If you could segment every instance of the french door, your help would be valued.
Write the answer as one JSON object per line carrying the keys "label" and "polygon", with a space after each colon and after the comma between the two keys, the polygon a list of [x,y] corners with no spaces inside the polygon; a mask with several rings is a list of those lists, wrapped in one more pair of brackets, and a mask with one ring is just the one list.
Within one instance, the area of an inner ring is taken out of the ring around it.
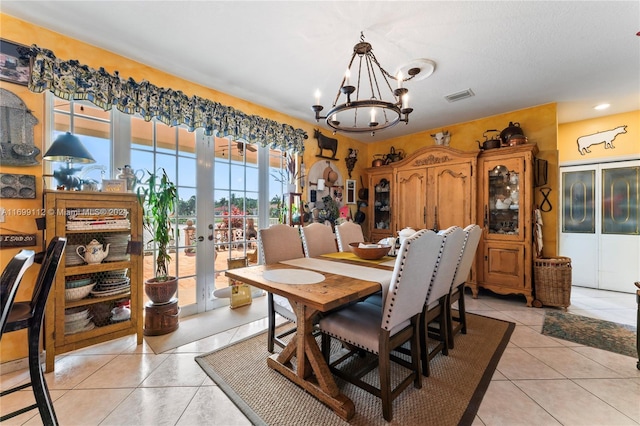
{"label": "french door", "polygon": [[574,285],[599,289],[634,293],[635,289],[633,283],[640,278],[640,200],[639,196],[640,182],[640,161],[633,160],[608,163],[561,167],[561,198],[559,255],[570,257],[572,261],[572,281]]}

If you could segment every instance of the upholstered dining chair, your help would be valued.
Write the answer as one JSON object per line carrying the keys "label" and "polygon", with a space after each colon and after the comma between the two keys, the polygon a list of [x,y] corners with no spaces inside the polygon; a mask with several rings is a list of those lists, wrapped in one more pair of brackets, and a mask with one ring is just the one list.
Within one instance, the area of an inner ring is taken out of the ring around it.
{"label": "upholstered dining chair", "polygon": [[[430,376],[429,362],[440,352],[444,355],[448,355],[448,340],[447,317],[449,313],[449,297],[454,277],[461,255],[466,235],[462,228],[453,226],[437,233],[443,237],[443,244],[437,260],[437,266],[432,276],[424,307],[421,342],[422,358],[422,371],[425,376]],[[433,348],[429,349],[429,338],[439,341]]]}
{"label": "upholstered dining chair", "polygon": [[[263,259],[265,264],[274,264],[281,261],[304,257],[300,236],[297,228],[282,224],[277,224],[264,229],[259,229],[259,245]],[[284,297],[268,292],[268,351],[273,353],[275,343],[281,347],[285,346],[282,338],[296,331],[296,327],[292,327],[284,332],[277,335],[275,333],[275,315],[276,313],[294,323],[296,322],[296,317],[288,300]]]}
{"label": "upholstered dining chair", "polygon": [[9,413],[4,413],[0,418],[1,422],[33,409],[38,408],[43,425],[58,425],[57,419],[42,369],[40,358],[41,333],[47,299],[54,282],[60,260],[66,244],[66,239],[62,237],[54,237],[49,244],[43,258],[30,301],[12,303],[5,326],[4,333],[27,329],[28,357],[30,382],[2,391],[0,397],[4,396],[31,386],[35,397],[36,403]]}
{"label": "upholstered dining chair", "polygon": [[[415,389],[422,386],[420,355],[420,319],[428,289],[424,277],[433,275],[442,243],[443,237],[430,230],[422,230],[409,237],[402,243],[395,265],[387,297],[382,308],[372,303],[360,302],[332,312],[320,319],[319,326],[322,333],[322,351],[333,373],[381,399],[384,419],[391,422],[393,416],[392,407],[393,400],[413,382]],[[354,349],[346,355],[340,356],[335,360],[330,359],[331,338],[335,338]],[[392,388],[391,375],[391,360],[407,368],[412,371]],[[371,360],[371,365],[360,368],[355,372],[348,368],[349,361],[353,361],[352,355],[356,355],[356,361],[367,361],[359,357],[361,350],[374,355]],[[392,355],[391,351],[410,341],[411,361]],[[379,371],[379,388],[362,378],[377,366]],[[339,368],[342,363],[347,363],[347,368]]]}
{"label": "upholstered dining chair", "polygon": [[301,228],[302,239],[305,255],[307,257],[315,257],[324,254],[337,252],[336,240],[333,231],[331,227],[320,223],[312,223]]}
{"label": "upholstered dining chair", "polygon": [[20,283],[24,274],[30,266],[34,263],[35,253],[33,250],[20,250],[9,262],[6,266],[0,278],[0,306],[2,310],[0,318],[0,340],[8,319],[9,313],[13,304]]}
{"label": "upholstered dining chair", "polygon": [[[465,240],[462,254],[453,280],[450,297],[449,306],[449,313],[447,317],[448,324],[447,325],[450,350],[454,347],[454,336],[458,333],[466,334],[466,311],[464,297],[464,287],[472,266],[482,232],[481,228],[476,224],[471,224],[464,228],[465,236]],[[457,301],[457,316],[453,312],[453,306]],[[455,328],[452,322],[456,323]]]}
{"label": "upholstered dining chair", "polygon": [[346,221],[335,227],[336,238],[338,245],[338,250],[341,252],[349,252],[353,250],[348,244],[355,242],[363,242],[365,241],[361,225],[354,223],[356,222]]}

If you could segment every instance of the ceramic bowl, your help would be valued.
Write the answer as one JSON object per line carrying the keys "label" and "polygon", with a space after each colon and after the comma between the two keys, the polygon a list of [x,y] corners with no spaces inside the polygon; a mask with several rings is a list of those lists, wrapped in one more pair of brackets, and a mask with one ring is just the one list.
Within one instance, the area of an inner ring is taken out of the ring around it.
{"label": "ceramic bowl", "polygon": [[80,287],[72,288],[65,288],[65,301],[73,301],[82,299],[89,295],[92,290],[96,284],[95,282],[91,283],[91,284]]}
{"label": "ceramic bowl", "polygon": [[355,242],[349,244],[354,254],[359,257],[366,260],[374,260],[379,259],[387,255],[392,246],[387,245],[371,243],[365,243]]}

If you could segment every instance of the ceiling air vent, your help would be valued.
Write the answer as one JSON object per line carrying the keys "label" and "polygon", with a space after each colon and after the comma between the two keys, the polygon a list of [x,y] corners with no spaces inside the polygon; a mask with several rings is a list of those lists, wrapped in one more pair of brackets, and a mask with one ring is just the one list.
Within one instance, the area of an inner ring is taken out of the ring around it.
{"label": "ceiling air vent", "polygon": [[475,95],[471,89],[467,89],[462,91],[451,94],[445,96],[445,99],[449,102],[453,102],[457,101],[474,96]]}

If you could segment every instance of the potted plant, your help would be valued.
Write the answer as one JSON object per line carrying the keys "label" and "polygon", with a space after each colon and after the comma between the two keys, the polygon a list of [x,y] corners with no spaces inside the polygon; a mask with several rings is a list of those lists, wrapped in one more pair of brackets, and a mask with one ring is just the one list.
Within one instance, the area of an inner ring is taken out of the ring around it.
{"label": "potted plant", "polygon": [[169,178],[164,168],[159,168],[157,174],[147,170],[149,177],[144,186],[139,186],[137,191],[138,199],[143,209],[143,224],[146,230],[152,235],[157,247],[157,253],[155,271],[155,276],[145,282],[145,292],[151,301],[159,304],[169,302],[177,290],[177,278],[168,275],[168,265],[171,260],[169,252],[169,245],[173,239],[172,232],[171,219],[177,198],[177,189],[175,185]]}

